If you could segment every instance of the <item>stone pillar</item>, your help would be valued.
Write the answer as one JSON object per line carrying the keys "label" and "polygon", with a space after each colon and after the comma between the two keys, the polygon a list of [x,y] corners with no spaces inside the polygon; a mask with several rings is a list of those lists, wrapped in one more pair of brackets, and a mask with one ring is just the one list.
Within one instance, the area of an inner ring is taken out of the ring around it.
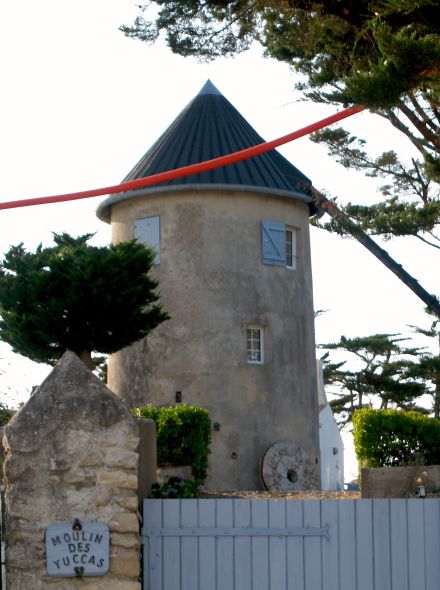
{"label": "stone pillar", "polygon": [[[6,526],[8,590],[23,590],[92,588],[96,590],[140,590],[139,575],[139,525],[137,516],[138,458],[139,437],[137,424],[125,405],[93,375],[74,353],[67,352],[38,390],[13,418],[5,430],[4,443],[6,454],[4,466],[6,494]],[[71,522],[75,520],[106,523],[110,531],[110,570],[105,576],[76,578],[52,577],[47,576],[45,540],[45,528],[52,524]]]}
{"label": "stone pillar", "polygon": [[152,484],[157,481],[157,446],[156,425],[154,421],[150,419],[138,418],[137,421],[139,429],[140,442],[139,447],[138,491],[139,509],[140,513],[143,514],[143,500],[150,495]]}

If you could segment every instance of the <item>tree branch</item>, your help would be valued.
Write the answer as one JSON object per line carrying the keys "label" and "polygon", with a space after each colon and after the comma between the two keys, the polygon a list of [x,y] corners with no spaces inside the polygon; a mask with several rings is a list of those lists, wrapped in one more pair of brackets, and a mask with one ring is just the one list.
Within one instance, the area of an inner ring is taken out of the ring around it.
{"label": "tree branch", "polygon": [[379,110],[379,109],[373,112],[375,112],[390,122],[395,127],[400,131],[406,135],[420,153],[424,155],[425,148],[430,148],[429,142],[428,142],[422,138],[417,137],[397,116],[391,109]]}
{"label": "tree branch", "polygon": [[417,112],[424,124],[432,129],[434,133],[438,133],[439,129],[432,119],[428,116],[423,108],[420,104],[415,95],[411,90],[408,94],[408,96],[414,108]]}
{"label": "tree branch", "polygon": [[318,209],[328,214],[339,221],[347,232],[366,248],[381,262],[390,270],[408,287],[420,298],[430,311],[440,318],[440,302],[437,297],[429,293],[421,286],[417,280],[413,277],[383,249],[375,242],[355,223],[331,201],[314,188],[313,190],[313,202]]}
{"label": "tree branch", "polygon": [[417,116],[415,112],[410,109],[404,102],[400,102],[398,106],[399,110],[403,113],[417,130],[420,134],[432,147],[431,149],[437,150],[439,143],[438,138],[438,134],[431,132],[423,121]]}
{"label": "tree branch", "polygon": [[417,234],[413,235],[420,240],[428,245],[429,245],[435,248],[440,249],[440,246],[436,244],[432,243],[421,236]]}

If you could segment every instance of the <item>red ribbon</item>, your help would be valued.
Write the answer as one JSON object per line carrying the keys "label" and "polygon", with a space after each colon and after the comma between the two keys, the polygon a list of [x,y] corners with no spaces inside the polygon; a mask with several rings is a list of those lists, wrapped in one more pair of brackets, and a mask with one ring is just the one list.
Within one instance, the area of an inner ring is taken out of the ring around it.
{"label": "red ribbon", "polygon": [[274,140],[262,143],[246,149],[199,163],[182,167],[168,171],[106,187],[71,193],[4,202],[0,202],[0,210],[75,200],[127,191],[154,185],[159,183],[210,170],[235,163],[269,151],[277,147],[314,132],[353,115],[363,110],[365,106],[360,105],[353,107],[347,108],[335,114]]}

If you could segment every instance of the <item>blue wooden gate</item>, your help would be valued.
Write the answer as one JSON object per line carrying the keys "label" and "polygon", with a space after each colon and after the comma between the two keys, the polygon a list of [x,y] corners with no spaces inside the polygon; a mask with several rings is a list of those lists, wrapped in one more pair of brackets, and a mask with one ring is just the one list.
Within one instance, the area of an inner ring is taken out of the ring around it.
{"label": "blue wooden gate", "polygon": [[198,500],[144,500],[144,590],[440,590],[440,499],[342,500],[295,500],[202,499]]}

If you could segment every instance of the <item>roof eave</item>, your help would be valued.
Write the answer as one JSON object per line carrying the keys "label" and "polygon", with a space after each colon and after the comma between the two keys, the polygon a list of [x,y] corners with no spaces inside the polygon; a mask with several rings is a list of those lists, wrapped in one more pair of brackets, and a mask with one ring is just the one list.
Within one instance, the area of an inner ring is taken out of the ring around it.
{"label": "roof eave", "polygon": [[316,210],[311,197],[303,193],[267,187],[263,187],[248,185],[214,184],[187,184],[185,185],[172,185],[149,187],[111,195],[99,204],[97,208],[96,213],[99,219],[107,223],[111,223],[111,209],[113,205],[136,198],[140,198],[157,194],[170,193],[204,192],[211,191],[234,192],[251,192],[292,199],[309,205],[310,212],[310,216],[316,215]]}

